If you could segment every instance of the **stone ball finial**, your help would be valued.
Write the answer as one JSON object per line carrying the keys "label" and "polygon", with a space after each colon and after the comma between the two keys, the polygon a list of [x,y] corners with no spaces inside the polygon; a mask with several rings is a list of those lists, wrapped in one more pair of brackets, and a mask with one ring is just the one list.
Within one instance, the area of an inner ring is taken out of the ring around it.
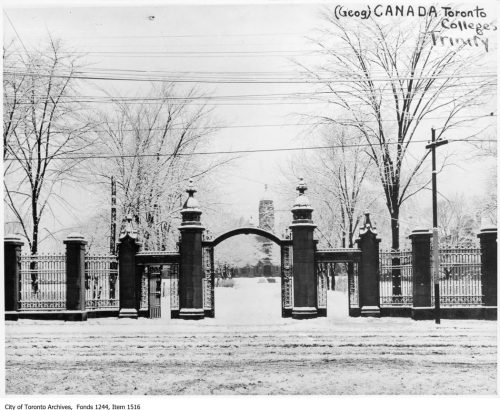
{"label": "stone ball finial", "polygon": [[294,209],[301,208],[308,208],[312,209],[311,204],[308,197],[305,195],[305,191],[308,189],[306,183],[305,183],[303,178],[299,178],[299,185],[298,183],[296,190],[300,192],[299,193],[298,197],[297,197],[293,206]]}
{"label": "stone ball finial", "polygon": [[186,189],[187,194],[188,192],[188,197],[183,206],[184,210],[188,209],[193,210],[198,210],[199,206],[199,204],[196,198],[194,198],[194,193],[198,192],[197,191],[196,189],[192,178],[189,179],[188,187]]}
{"label": "stone ball finial", "polygon": [[198,192],[197,191],[196,189],[192,178],[189,179],[188,187],[186,188],[186,192],[188,193],[190,197],[193,197],[194,193]]}
{"label": "stone ball finial", "polygon": [[300,177],[299,179],[299,183],[297,186],[296,190],[299,191],[299,195],[304,195],[305,191],[308,189],[303,177]]}

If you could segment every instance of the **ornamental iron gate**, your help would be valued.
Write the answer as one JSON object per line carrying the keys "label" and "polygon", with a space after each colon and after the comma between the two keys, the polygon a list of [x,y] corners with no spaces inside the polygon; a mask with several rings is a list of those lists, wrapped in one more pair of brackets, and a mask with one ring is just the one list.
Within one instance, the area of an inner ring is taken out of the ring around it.
{"label": "ornamental iron gate", "polygon": [[317,280],[317,304],[318,316],[322,317],[326,317],[327,313],[327,301],[328,279],[329,273],[333,273],[335,268],[335,263],[321,262],[316,262],[315,267],[316,276]]}
{"label": "ornamental iron gate", "polygon": [[161,285],[162,265],[155,265],[146,267],[148,275],[149,290],[148,297],[148,317],[152,319],[161,318]]}
{"label": "ornamental iron gate", "polygon": [[170,304],[171,318],[177,318],[179,313],[179,289],[178,285],[179,277],[179,263],[180,256],[178,252],[152,251],[136,253],[137,266],[142,269],[140,288],[140,309],[147,312],[149,318],[161,318],[161,300],[162,278],[170,281]]}

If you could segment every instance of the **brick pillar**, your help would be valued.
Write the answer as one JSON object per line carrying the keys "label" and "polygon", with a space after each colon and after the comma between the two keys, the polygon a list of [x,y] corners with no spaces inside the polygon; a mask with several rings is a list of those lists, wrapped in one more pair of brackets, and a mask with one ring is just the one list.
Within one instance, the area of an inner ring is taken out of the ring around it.
{"label": "brick pillar", "polygon": [[9,235],[4,238],[4,296],[5,318],[7,320],[17,320],[18,318],[20,287],[19,289],[21,262],[21,252],[23,243],[20,237],[13,235]]}
{"label": "brick pillar", "polygon": [[497,228],[495,227],[481,229],[481,230],[478,236],[480,240],[481,258],[481,279],[483,302],[485,306],[497,306]]}
{"label": "brick pillar", "polygon": [[412,243],[412,267],[413,289],[413,304],[411,316],[414,320],[427,319],[434,319],[434,315],[432,307],[431,292],[432,286],[431,263],[431,244],[432,232],[426,229],[418,229],[413,231],[409,237]]}
{"label": "brick pillar", "polygon": [[379,268],[379,244],[381,240],[377,236],[376,228],[372,227],[369,216],[366,212],[364,224],[360,231],[359,238],[355,241],[362,253],[361,260],[358,272],[359,288],[359,303],[361,310],[361,316],[365,316],[380,317],[380,296],[379,283],[380,279]]}
{"label": "brick pillar", "polygon": [[126,219],[126,224],[123,232],[120,236],[118,243],[119,275],[120,284],[119,287],[120,301],[119,318],[132,318],[137,319],[140,307],[141,287],[141,271],[136,265],[136,253],[140,250],[141,244],[138,242],[137,233],[132,226],[132,218],[129,214]]}
{"label": "brick pillar", "polygon": [[202,236],[204,229],[201,223],[201,212],[198,202],[194,197],[195,189],[191,179],[189,185],[186,191],[189,195],[181,210],[182,218],[182,222],[179,229],[181,237],[180,246],[180,266],[179,289],[179,318],[186,319],[203,319],[205,315],[203,303],[203,280],[204,276],[202,246]]}
{"label": "brick pillar", "polygon": [[293,301],[292,318],[298,319],[309,318],[314,318],[318,316],[317,301],[317,284],[314,261],[315,250],[314,231],[317,226],[313,224],[312,217],[313,208],[305,194],[307,187],[302,178],[301,178],[297,190],[300,192],[292,208],[293,221],[290,227],[292,232],[293,260],[293,292],[294,297]]}
{"label": "brick pillar", "polygon": [[87,320],[87,313],[85,307],[85,246],[87,243],[82,235],[78,233],[71,233],[64,242],[66,246],[66,308],[68,312],[67,318],[70,320]]}

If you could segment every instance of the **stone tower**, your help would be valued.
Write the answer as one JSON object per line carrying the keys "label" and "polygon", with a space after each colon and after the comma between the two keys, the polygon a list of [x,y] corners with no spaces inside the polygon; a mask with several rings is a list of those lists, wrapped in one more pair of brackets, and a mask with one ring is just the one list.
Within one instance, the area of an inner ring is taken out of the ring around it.
{"label": "stone tower", "polygon": [[269,194],[266,183],[264,193],[262,197],[259,202],[259,228],[273,232],[274,230],[274,224],[275,220],[274,211],[274,204]]}
{"label": "stone tower", "polygon": [[[275,217],[274,212],[274,205],[267,188],[268,188],[266,183],[263,195],[259,202],[259,228],[273,232],[274,230]],[[263,266],[263,274],[266,278],[272,276],[272,265],[271,261],[272,253],[272,242],[266,238],[258,237],[258,240],[261,245],[261,248],[265,256],[262,260]]]}

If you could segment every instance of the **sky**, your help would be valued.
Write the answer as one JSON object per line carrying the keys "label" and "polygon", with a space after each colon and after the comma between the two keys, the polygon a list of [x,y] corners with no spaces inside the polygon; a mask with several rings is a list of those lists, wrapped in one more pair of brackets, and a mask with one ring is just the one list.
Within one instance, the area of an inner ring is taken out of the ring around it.
{"label": "sky", "polygon": [[[194,5],[184,6],[180,5],[137,7],[94,7],[20,8],[6,7],[3,22],[4,42],[12,39],[19,45],[20,39],[27,49],[38,47],[49,32],[53,37],[62,39],[69,48],[85,55],[84,59],[89,71],[140,70],[178,72],[181,77],[188,72],[201,72],[210,77],[216,72],[228,72],[237,77],[252,72],[256,78],[277,78],[296,77],[297,67],[293,60],[298,59],[312,64],[317,60],[310,53],[316,48],[306,37],[313,37],[320,21],[319,12],[321,4],[295,4]],[[248,98],[234,102],[218,101],[214,107],[215,118],[222,124],[229,126],[220,130],[210,141],[210,151],[225,150],[269,149],[321,145],[320,136],[311,132],[308,126],[296,125],[304,122],[300,114],[316,112],[317,106],[297,100],[287,103],[281,99],[259,100]],[[224,205],[237,216],[257,216],[257,205],[265,184],[269,185],[271,194],[279,195],[282,170],[301,153],[294,152],[244,154],[231,168],[219,175]],[[467,149],[459,149],[459,164],[440,174],[440,190],[446,194],[461,192],[470,195],[482,193],[488,174],[488,165],[468,156]],[[271,94],[312,91],[303,84],[211,84],[199,84],[206,93],[223,96]],[[98,89],[103,88],[114,95],[141,95],[142,83],[122,81],[96,81],[88,86],[90,96],[99,93]],[[75,213],[82,216],[91,214],[97,209],[90,194],[80,187],[74,191]],[[423,195],[421,201],[430,201],[430,195]],[[429,139],[430,135],[420,135],[419,139]],[[492,67],[496,71],[496,61],[492,60]]]}

